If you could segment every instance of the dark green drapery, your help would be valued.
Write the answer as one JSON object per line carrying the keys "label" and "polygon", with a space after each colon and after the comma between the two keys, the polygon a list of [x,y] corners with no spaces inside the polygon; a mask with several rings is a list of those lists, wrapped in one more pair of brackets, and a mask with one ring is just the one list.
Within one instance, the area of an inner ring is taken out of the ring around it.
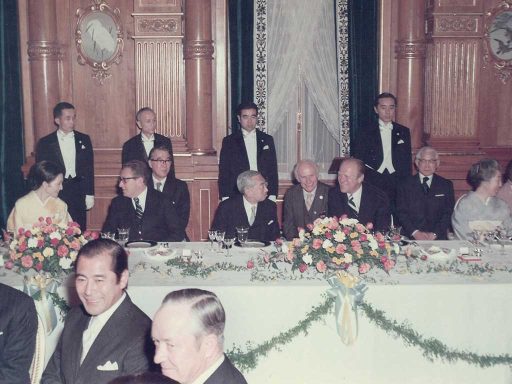
{"label": "dark green drapery", "polygon": [[230,54],[231,105],[232,131],[240,130],[236,116],[236,107],[243,101],[253,100],[253,74],[253,50],[254,0],[229,0],[229,32]]}
{"label": "dark green drapery", "polygon": [[3,227],[7,217],[14,203],[25,191],[23,179],[20,168],[24,161],[21,88],[20,83],[20,64],[17,1],[0,1],[0,115],[1,120],[0,125],[0,222]]}
{"label": "dark green drapery", "polygon": [[373,101],[377,94],[378,90],[378,62],[379,58],[378,43],[378,0],[349,0],[349,95],[351,139],[353,139],[359,130],[375,118],[375,114],[373,110]]}

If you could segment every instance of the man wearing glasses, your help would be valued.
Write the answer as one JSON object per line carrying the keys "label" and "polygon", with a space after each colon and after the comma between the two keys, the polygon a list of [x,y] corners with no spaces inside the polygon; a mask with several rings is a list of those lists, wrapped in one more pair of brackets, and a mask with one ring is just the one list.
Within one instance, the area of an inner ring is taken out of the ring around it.
{"label": "man wearing glasses", "polygon": [[129,227],[129,240],[176,241],[181,241],[185,239],[185,233],[182,227],[175,209],[163,194],[147,186],[150,175],[149,169],[146,163],[136,160],[123,164],[119,179],[119,187],[124,195],[115,197],[112,201],[103,228],[103,232],[113,232],[122,227]]}
{"label": "man wearing glasses", "polygon": [[178,217],[180,226],[184,231],[188,224],[190,212],[190,197],[187,185],[184,181],[177,179],[171,171],[173,167],[172,160],[172,155],[166,145],[156,146],[150,151],[148,164],[152,171],[151,184],[155,190],[163,193],[168,199],[176,210]]}
{"label": "man wearing glasses", "polygon": [[398,186],[397,195],[397,214],[406,236],[419,240],[433,240],[438,239],[445,240],[451,223],[451,217],[454,206],[454,196],[453,183],[435,173],[440,163],[437,151],[433,147],[426,146],[417,151],[415,162],[418,173],[408,178]]}
{"label": "man wearing glasses", "polygon": [[275,203],[267,198],[268,189],[266,181],[258,171],[248,170],[239,175],[237,179],[237,184],[240,195],[228,199],[220,203],[215,214],[212,229],[216,230],[225,231],[225,238],[234,238],[236,235],[236,227],[244,226],[249,228],[248,234],[248,238],[252,240],[265,241],[274,241],[280,234],[277,216],[277,208]]}

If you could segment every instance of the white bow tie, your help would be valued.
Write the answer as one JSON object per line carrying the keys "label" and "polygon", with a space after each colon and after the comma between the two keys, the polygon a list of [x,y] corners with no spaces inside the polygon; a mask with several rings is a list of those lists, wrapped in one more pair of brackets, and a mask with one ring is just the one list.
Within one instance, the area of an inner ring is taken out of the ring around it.
{"label": "white bow tie", "polygon": [[155,138],[154,140],[154,137],[150,138],[149,139],[144,137],[143,135],[142,137],[142,142],[154,142]]}
{"label": "white bow tie", "polygon": [[391,123],[387,123],[389,124],[380,125],[380,130],[387,130],[391,131],[392,129],[392,125]]}

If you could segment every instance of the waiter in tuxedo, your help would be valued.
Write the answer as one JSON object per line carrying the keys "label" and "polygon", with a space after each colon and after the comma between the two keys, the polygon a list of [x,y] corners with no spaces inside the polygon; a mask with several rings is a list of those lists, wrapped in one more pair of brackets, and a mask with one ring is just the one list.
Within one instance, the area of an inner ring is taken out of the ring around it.
{"label": "waiter in tuxedo", "polygon": [[226,238],[234,238],[236,235],[236,227],[243,226],[249,228],[248,237],[250,239],[261,241],[273,241],[280,236],[279,226],[277,218],[277,208],[275,203],[267,198],[268,191],[266,182],[261,173],[251,170],[247,170],[239,175],[237,179],[237,184],[241,195],[233,197],[221,202],[216,211],[212,225],[212,229],[224,231]]}
{"label": "waiter in tuxedo", "polygon": [[0,383],[19,384],[23,384],[30,383],[30,377],[29,372],[36,344],[36,336],[38,324],[37,315],[33,299],[28,296],[23,292],[0,283]]}
{"label": "waiter in tuxedo", "polygon": [[143,107],[136,114],[136,124],[140,131],[139,134],[131,138],[123,144],[122,151],[122,165],[132,160],[138,160],[147,163],[149,158],[149,154],[152,148],[164,146],[168,148],[172,162],[171,173],[174,177],[174,165],[173,150],[171,140],[167,137],[155,132],[156,131],[157,121],[155,112],[150,107]]}
{"label": "waiter in tuxedo", "polygon": [[116,232],[118,228],[129,228],[129,240],[173,241],[181,241],[185,239],[184,229],[181,225],[175,209],[165,196],[160,192],[147,185],[151,177],[148,164],[134,160],[122,165],[119,178],[119,186],[124,196],[117,196],[112,201],[103,228],[103,232]]}
{"label": "waiter in tuxedo", "polygon": [[389,206],[389,201],[386,194],[381,190],[371,184],[364,182],[365,174],[365,167],[363,162],[358,159],[352,158],[345,158],[341,163],[338,172],[338,184],[330,189],[328,197],[328,216],[335,216],[339,217],[343,215],[356,219],[364,225],[372,222],[374,230],[387,230],[391,222],[391,214]]}
{"label": "waiter in tuxedo", "polygon": [[150,335],[151,319],[133,303],[125,290],[127,286],[129,277],[127,252],[118,243],[109,239],[98,239],[91,241],[82,247],[77,256],[75,264],[75,287],[82,306],[72,308],[66,317],[64,327],[57,346],[43,374],[41,384],[105,384],[119,376],[147,371],[150,365],[152,351]]}
{"label": "waiter in tuxedo", "polygon": [[311,224],[314,220],[327,213],[328,196],[329,186],[319,181],[318,180],[319,171],[316,163],[311,160],[301,160],[294,166],[294,175],[299,184],[293,186],[288,189],[284,196],[283,223],[283,234],[288,241],[298,236],[298,228],[306,228],[306,224]]}
{"label": "waiter in tuxedo", "polygon": [[150,152],[148,164],[152,172],[150,185],[156,190],[163,193],[168,199],[176,211],[180,227],[185,231],[188,224],[190,212],[190,197],[187,183],[177,178],[170,172],[173,166],[172,157],[168,147],[164,145],[162,146],[155,146]]}
{"label": "waiter in tuxedo", "polygon": [[[225,311],[218,297],[212,292],[195,288],[190,288],[170,292],[164,299],[162,305],[155,314],[151,333],[156,347],[154,359],[155,363],[160,364],[164,375],[182,384],[202,383],[207,384],[247,384],[246,380],[240,372],[223,352],[224,346],[224,333],[226,316]],[[176,348],[169,347],[170,344],[180,346]]]}
{"label": "waiter in tuxedo", "polygon": [[372,123],[357,134],[352,149],[352,156],[362,160],[367,168],[365,175],[365,181],[381,189],[388,195],[393,213],[395,213],[396,185],[407,177],[411,175],[411,143],[410,132],[408,128],[399,124],[394,121],[397,102],[396,97],[390,93],[382,93],[374,100],[374,110],[378,117],[378,122]]}
{"label": "waiter in tuxedo", "polygon": [[59,165],[65,170],[63,187],[58,196],[67,204],[69,213],[73,220],[79,224],[83,232],[86,228],[86,211],[94,207],[94,165],[92,144],[89,136],[75,130],[76,113],[75,108],[72,104],[65,102],[60,102],[53,109],[54,121],[58,128],[56,131],[40,139],[36,147],[36,162],[47,160]]}
{"label": "waiter in tuxedo", "polygon": [[219,189],[219,194],[222,200],[239,195],[237,184],[237,179],[238,175],[247,170],[259,171],[268,183],[269,199],[275,202],[278,192],[278,180],[277,159],[273,137],[257,129],[256,128],[258,109],[256,105],[252,102],[246,102],[239,105],[237,111],[238,120],[242,129],[225,137],[223,140],[220,154],[218,183]]}
{"label": "waiter in tuxedo", "polygon": [[454,194],[453,183],[435,173],[440,164],[439,155],[433,147],[424,146],[416,154],[415,163],[418,173],[406,179],[398,186],[397,197],[397,213],[405,235],[416,240],[446,240],[451,223],[451,217],[454,206]]}

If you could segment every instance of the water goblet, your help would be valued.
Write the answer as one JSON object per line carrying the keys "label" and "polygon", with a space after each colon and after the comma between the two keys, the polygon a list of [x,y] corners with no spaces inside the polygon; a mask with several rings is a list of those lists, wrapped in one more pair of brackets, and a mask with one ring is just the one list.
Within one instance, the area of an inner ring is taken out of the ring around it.
{"label": "water goblet", "polygon": [[225,235],[225,231],[219,231],[219,230],[215,232],[215,238],[219,245],[218,252],[218,253],[222,253],[222,246]]}
{"label": "water goblet", "polygon": [[101,232],[100,234],[101,238],[103,238],[113,240],[115,239],[115,234],[112,232]]}
{"label": "water goblet", "polygon": [[249,228],[244,226],[237,226],[236,229],[238,241],[242,247],[244,246],[248,238],[248,234]]}
{"label": "water goblet", "polygon": [[390,241],[393,243],[398,242],[401,240],[401,227],[399,226],[393,226],[393,225],[389,227],[389,229],[388,236]]}
{"label": "water goblet", "polygon": [[121,244],[125,244],[128,240],[129,236],[129,231],[130,231],[129,227],[121,227],[117,229],[118,235],[118,239]]}
{"label": "water goblet", "polygon": [[208,237],[210,241],[210,251],[213,251],[213,244],[215,240],[216,236],[216,231],[212,229],[211,229],[209,230],[208,231]]}
{"label": "water goblet", "polygon": [[224,238],[224,240],[223,241],[227,249],[227,255],[225,256],[229,257],[231,256],[230,254],[230,250],[235,240],[235,237],[227,237],[229,238]]}

